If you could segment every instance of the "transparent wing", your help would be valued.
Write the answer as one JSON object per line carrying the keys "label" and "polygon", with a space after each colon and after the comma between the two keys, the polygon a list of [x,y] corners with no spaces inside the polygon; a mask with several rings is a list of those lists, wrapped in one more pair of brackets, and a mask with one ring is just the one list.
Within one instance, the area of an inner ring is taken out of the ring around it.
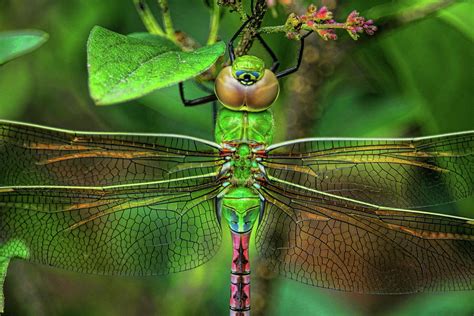
{"label": "transparent wing", "polygon": [[474,131],[423,138],[409,139],[304,139],[270,146],[262,163],[270,176],[306,187],[365,202],[391,207],[419,209],[450,202],[472,196],[474,187]]}
{"label": "transparent wing", "polygon": [[474,290],[474,220],[438,215],[431,213],[385,208],[350,200],[273,181],[262,186],[261,193],[267,201],[264,216],[258,227],[256,239],[257,248],[261,256],[282,275],[311,285],[347,291],[363,293],[406,293],[422,291]]}
{"label": "transparent wing", "polygon": [[144,275],[163,274],[191,269],[209,260],[217,251],[221,242],[221,230],[217,220],[214,199],[221,189],[220,185],[215,182],[215,174],[185,179],[142,184],[99,188],[75,187],[0,187],[0,244],[13,240],[21,241],[28,247],[32,261],[40,263],[86,273],[125,275]]}
{"label": "transparent wing", "polygon": [[219,145],[210,142],[189,137],[176,135],[160,135],[104,133],[84,133],[61,130],[16,122],[0,121],[0,186],[27,185],[101,186],[131,184],[166,179],[173,179],[205,174],[213,172],[225,161],[219,156]]}

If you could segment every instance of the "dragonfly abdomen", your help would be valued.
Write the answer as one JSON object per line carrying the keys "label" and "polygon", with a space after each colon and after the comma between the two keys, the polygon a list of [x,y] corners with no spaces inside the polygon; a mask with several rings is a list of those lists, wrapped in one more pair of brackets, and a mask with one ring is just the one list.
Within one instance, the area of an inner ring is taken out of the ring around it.
{"label": "dragonfly abdomen", "polygon": [[248,315],[250,310],[250,278],[249,243],[251,230],[261,213],[263,203],[260,199],[258,194],[251,188],[243,186],[239,186],[230,189],[218,203],[218,211],[228,224],[230,228],[233,242],[233,254],[231,267],[230,302],[231,315]]}

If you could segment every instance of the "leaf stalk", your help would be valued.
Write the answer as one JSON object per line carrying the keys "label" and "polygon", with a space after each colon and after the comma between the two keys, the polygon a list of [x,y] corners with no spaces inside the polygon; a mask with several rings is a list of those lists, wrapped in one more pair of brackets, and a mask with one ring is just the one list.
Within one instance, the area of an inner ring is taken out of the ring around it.
{"label": "leaf stalk", "polygon": [[165,28],[166,36],[171,40],[176,43],[177,43],[175,32],[173,25],[172,20],[169,9],[168,1],[166,0],[158,0],[158,3],[162,12],[164,28]]}
{"label": "leaf stalk", "polygon": [[149,7],[145,1],[143,0],[133,0],[134,3],[138,13],[144,25],[148,32],[152,34],[161,36],[165,36],[165,34],[163,30],[153,15]]}

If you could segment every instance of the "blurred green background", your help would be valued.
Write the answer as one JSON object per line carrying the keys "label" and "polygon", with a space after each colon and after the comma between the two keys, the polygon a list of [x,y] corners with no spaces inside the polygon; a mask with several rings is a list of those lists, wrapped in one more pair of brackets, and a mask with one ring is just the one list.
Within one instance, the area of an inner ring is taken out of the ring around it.
{"label": "blurred green background", "polygon": [[[342,20],[353,9],[360,10],[361,14],[385,22],[378,35],[355,42],[342,32],[337,43],[326,43],[313,36],[309,42],[301,72],[283,81],[281,96],[273,108],[277,119],[277,141],[305,136],[392,137],[420,136],[474,129],[474,34],[473,1],[462,1],[413,23],[395,17],[406,17],[433,1],[420,0],[392,1],[321,1],[332,8],[337,5],[336,18]],[[179,133],[212,140],[212,112],[210,106],[187,108],[181,105],[176,86],[161,90],[135,101],[112,106],[96,107],[88,96],[85,46],[89,31],[95,24],[125,34],[144,30],[131,0],[113,1],[0,0],[0,31],[31,28],[42,29],[50,34],[50,40],[38,50],[0,67],[0,119],[16,120],[75,130]],[[230,257],[231,253],[229,232],[224,229],[224,244],[218,255],[205,265],[190,271],[167,276],[142,278],[109,277],[78,274],[19,261],[12,262],[6,281],[6,315],[226,315],[228,311]],[[315,288],[282,278],[265,278],[265,269],[254,259],[252,290],[254,315],[442,315],[474,315],[474,293],[460,292],[385,296],[353,294]],[[170,2],[175,28],[184,31],[203,44],[207,39],[209,12],[201,0]],[[266,36],[285,67],[294,63],[297,45],[279,34]],[[240,25],[236,15],[225,13],[219,34],[226,41]],[[464,202],[451,213],[473,218],[473,203]],[[267,14],[265,25],[283,24],[286,13],[279,7],[277,17]],[[251,51],[260,56],[266,56],[260,47]],[[190,84],[188,90],[197,97],[199,92]],[[255,250],[250,258],[257,259]]]}

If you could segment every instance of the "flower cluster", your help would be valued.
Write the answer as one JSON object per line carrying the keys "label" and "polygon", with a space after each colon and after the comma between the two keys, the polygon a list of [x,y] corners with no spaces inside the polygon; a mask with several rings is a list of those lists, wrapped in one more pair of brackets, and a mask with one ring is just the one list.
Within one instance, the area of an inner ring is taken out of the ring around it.
{"label": "flower cluster", "polygon": [[360,34],[364,32],[369,35],[373,35],[377,29],[372,20],[367,20],[363,17],[359,15],[358,11],[352,11],[347,18],[345,23],[346,29],[351,37],[355,40],[359,39]]}
{"label": "flower cluster", "polygon": [[367,20],[356,11],[354,11],[349,15],[344,23],[336,22],[333,18],[333,13],[324,6],[318,9],[315,5],[310,5],[305,14],[299,16],[294,13],[290,14],[285,24],[286,36],[291,39],[299,39],[301,36],[301,30],[314,30],[319,36],[325,40],[336,40],[337,36],[335,32],[336,29],[346,29],[351,37],[356,40],[360,36],[359,34],[364,32],[372,36],[377,29],[372,20]]}

